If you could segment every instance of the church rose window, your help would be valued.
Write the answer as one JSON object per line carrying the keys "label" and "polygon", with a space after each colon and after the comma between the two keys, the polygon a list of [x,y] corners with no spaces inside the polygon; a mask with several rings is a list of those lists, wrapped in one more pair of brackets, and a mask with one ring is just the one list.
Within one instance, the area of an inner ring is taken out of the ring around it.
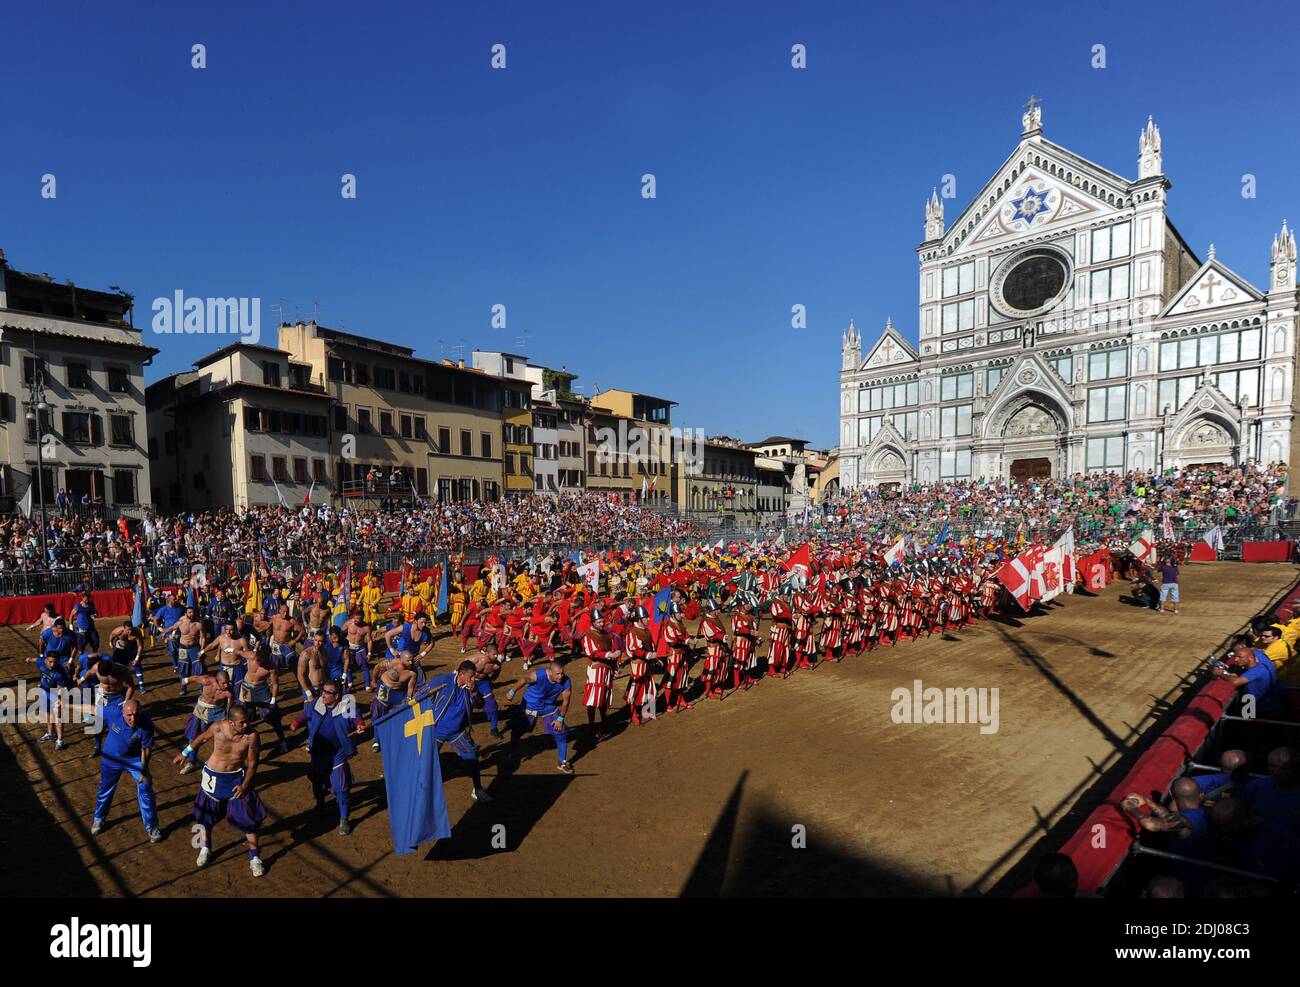
{"label": "church rose window", "polygon": [[1069,260],[1062,253],[1050,248],[1040,247],[1032,249],[1009,260],[998,273],[993,284],[993,301],[998,309],[1013,317],[1028,317],[1044,313],[1063,297],[1069,286],[1070,278]]}

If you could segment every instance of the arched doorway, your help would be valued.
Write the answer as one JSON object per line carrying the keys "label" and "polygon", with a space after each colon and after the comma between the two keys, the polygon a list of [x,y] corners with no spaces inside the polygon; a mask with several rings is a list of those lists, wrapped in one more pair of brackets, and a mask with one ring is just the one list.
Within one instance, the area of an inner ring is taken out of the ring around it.
{"label": "arched doorway", "polygon": [[1175,447],[1179,465],[1223,463],[1235,465],[1238,460],[1237,440],[1234,429],[1217,419],[1208,417],[1201,417],[1191,421],[1178,434]]}
{"label": "arched doorway", "polygon": [[1003,455],[1005,475],[1018,482],[1027,482],[1065,473],[1065,465],[1062,459],[1066,421],[1061,410],[1049,399],[1035,395],[1025,395],[1007,408],[1001,418],[1001,426],[992,433],[999,439]]}
{"label": "arched doorway", "polygon": [[892,448],[886,448],[878,454],[873,463],[872,474],[875,482],[880,489],[892,489],[902,485],[906,480],[906,469],[903,454]]}

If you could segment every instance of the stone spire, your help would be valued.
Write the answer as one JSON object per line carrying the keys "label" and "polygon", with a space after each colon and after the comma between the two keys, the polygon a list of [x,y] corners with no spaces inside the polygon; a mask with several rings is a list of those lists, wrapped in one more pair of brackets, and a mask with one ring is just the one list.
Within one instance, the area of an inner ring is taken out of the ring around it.
{"label": "stone spire", "polygon": [[1212,260],[1216,259],[1216,248],[1214,243],[1210,243],[1207,254],[1207,260]]}
{"label": "stone spire", "polygon": [[926,205],[925,214],[925,241],[940,239],[944,234],[944,212],[942,202],[937,193],[937,188],[932,188],[932,194]]}
{"label": "stone spire", "polygon": [[861,363],[861,338],[851,319],[848,329],[842,336],[842,370],[857,370]]}
{"label": "stone spire", "polygon": [[1139,178],[1146,178],[1161,174],[1163,169],[1161,147],[1161,139],[1159,129],[1153,122],[1153,118],[1149,115],[1147,125],[1140,134],[1139,141]]}
{"label": "stone spire", "polygon": [[1297,252],[1295,232],[1289,229],[1285,219],[1279,234],[1274,237],[1272,245],[1270,286],[1274,289],[1291,289],[1295,283]]}

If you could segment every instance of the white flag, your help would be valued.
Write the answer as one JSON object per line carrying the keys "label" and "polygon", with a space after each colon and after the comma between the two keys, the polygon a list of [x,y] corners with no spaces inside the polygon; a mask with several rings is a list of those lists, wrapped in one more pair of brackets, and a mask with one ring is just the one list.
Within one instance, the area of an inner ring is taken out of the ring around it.
{"label": "white flag", "polygon": [[1205,543],[1217,552],[1223,551],[1224,547],[1224,542],[1221,527],[1217,524],[1206,532],[1204,539]]}
{"label": "white flag", "polygon": [[1058,543],[1044,552],[1042,564],[1038,572],[1038,576],[1041,588],[1040,600],[1047,602],[1059,595],[1063,589],[1063,551]]}
{"label": "white flag", "polygon": [[1061,568],[1062,588],[1066,593],[1073,594],[1077,575],[1077,565],[1073,532],[1072,526],[1056,541],[1054,547],[1061,551]]}
{"label": "white flag", "polygon": [[589,586],[593,593],[598,593],[600,565],[599,560],[597,559],[577,567],[577,572],[581,580]]}

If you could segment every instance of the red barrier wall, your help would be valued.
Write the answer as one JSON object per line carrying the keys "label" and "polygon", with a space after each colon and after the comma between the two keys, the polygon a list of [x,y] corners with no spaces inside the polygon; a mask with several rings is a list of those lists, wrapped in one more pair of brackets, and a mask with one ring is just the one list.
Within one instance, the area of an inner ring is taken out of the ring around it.
{"label": "red barrier wall", "polygon": [[1217,551],[1208,544],[1203,541],[1198,541],[1193,544],[1190,556],[1190,561],[1196,562],[1213,561],[1217,561]]}
{"label": "red barrier wall", "polygon": [[[1134,825],[1118,806],[1130,792],[1150,798],[1155,793],[1164,793],[1182,770],[1185,762],[1203,743],[1213,725],[1222,715],[1235,696],[1236,689],[1231,683],[1215,680],[1203,687],[1185,710],[1141,757],[1130,772],[1066,842],[1060,850],[1072,859],[1079,872],[1079,892],[1093,894],[1114,873],[1129,851],[1137,832]],[[1016,893],[1015,897],[1035,897],[1038,889],[1032,883]]]}
{"label": "red barrier wall", "polygon": [[[53,603],[59,615],[66,617],[80,598],[78,592],[20,597],[0,597],[0,625],[29,625],[35,622],[47,604]],[[101,617],[127,616],[131,613],[134,593],[130,590],[101,590],[93,593],[92,597]]]}
{"label": "red barrier wall", "polygon": [[1287,562],[1291,560],[1295,544],[1291,541],[1270,541],[1268,542],[1243,542],[1242,549],[1242,562]]}

